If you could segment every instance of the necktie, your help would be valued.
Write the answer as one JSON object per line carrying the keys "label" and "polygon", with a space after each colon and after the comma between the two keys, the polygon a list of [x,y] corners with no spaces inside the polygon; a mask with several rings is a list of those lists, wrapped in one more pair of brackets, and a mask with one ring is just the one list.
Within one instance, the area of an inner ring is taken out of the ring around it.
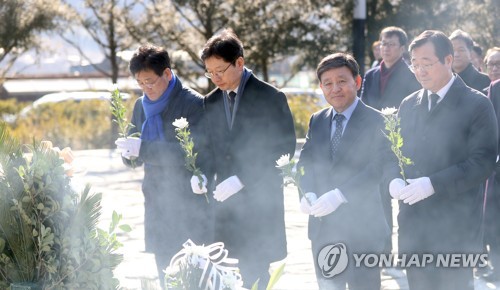
{"label": "necktie", "polygon": [[230,104],[230,112],[232,116],[234,108],[235,103],[236,93],[233,91],[232,90],[229,94]]}
{"label": "necktie", "polygon": [[439,100],[439,95],[432,93],[430,96],[430,111],[432,111],[434,109],[437,104],[438,98]]}
{"label": "necktie", "polygon": [[332,157],[334,156],[337,150],[340,143],[340,140],[342,136],[342,132],[343,128],[342,124],[345,118],[345,116],[341,114],[336,114],[333,119],[334,119],[335,123],[335,131],[334,133],[331,141],[332,149],[331,154],[332,152]]}

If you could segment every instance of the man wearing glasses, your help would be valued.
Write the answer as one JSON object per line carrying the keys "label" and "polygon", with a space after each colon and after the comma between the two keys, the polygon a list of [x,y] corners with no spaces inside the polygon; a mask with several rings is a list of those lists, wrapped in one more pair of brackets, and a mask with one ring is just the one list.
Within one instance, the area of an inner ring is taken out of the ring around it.
{"label": "man wearing glasses", "polygon": [[488,76],[492,82],[496,80],[500,79],[500,47],[493,47],[489,49],[488,48],[484,61],[485,62]]}
{"label": "man wearing glasses", "polygon": [[[410,70],[403,57],[408,40],[407,35],[404,30],[398,27],[391,26],[383,29],[380,34],[381,49],[382,61],[380,65],[370,70],[365,74],[360,95],[361,100],[366,104],[379,110],[388,107],[398,108],[401,102],[405,97],[421,88],[414,75]],[[392,230],[393,224],[391,198],[386,190],[381,190],[382,200],[384,210],[384,214],[390,229]],[[386,252],[391,254],[392,248],[392,240],[390,236],[386,243]]]}
{"label": "man wearing glasses", "polygon": [[[390,188],[391,197],[400,200],[400,211],[398,216],[399,230],[399,254],[433,254],[434,262],[438,258],[435,254],[463,254],[480,252],[482,248],[480,235],[482,196],[479,190],[481,185],[494,169],[497,153],[497,123],[492,104],[479,92],[469,87],[452,72],[453,56],[453,47],[451,41],[440,31],[428,30],[416,37],[409,47],[413,72],[423,88],[404,99],[400,106],[398,114],[400,118],[401,132],[404,142],[402,154],[414,162],[405,168],[408,185],[401,188]],[[444,290],[459,289],[474,289],[473,267],[459,263],[458,267],[440,267],[432,262],[423,267],[410,267],[406,268],[409,285],[411,290],[428,289]]]}
{"label": "man wearing glasses", "polygon": [[[484,221],[485,233],[485,245],[488,245],[488,256],[491,269],[484,274],[482,278],[489,282],[495,282],[500,281],[500,227],[497,225],[500,218],[500,166],[497,164],[495,175],[488,180],[488,190],[486,193],[486,205]],[[484,90],[494,107],[498,122],[497,124],[500,128],[500,47],[492,47],[487,52],[484,61],[486,65],[486,69],[491,82],[490,86]],[[500,146],[500,139],[498,143]]]}
{"label": "man wearing glasses", "polygon": [[130,61],[129,68],[138,85],[143,91],[144,95],[137,100],[133,111],[132,122],[134,126],[129,133],[141,132],[140,138],[134,137],[120,138],[115,142],[122,155],[125,164],[129,166],[144,164],[144,180],[142,185],[145,209],[145,237],[146,251],[154,253],[158,270],[159,280],[163,283],[164,272],[174,254],[182,249],[183,243],[190,239],[198,245],[212,243],[213,225],[209,205],[202,193],[206,192],[206,181],[200,189],[197,179],[185,167],[184,154],[176,137],[175,128],[172,123],[177,119],[183,117],[187,119],[195,145],[194,151],[198,152],[197,165],[208,176],[206,146],[201,120],[203,112],[203,96],[182,85],[180,79],[173,73],[169,56],[165,49],[147,43],[137,49]]}
{"label": "man wearing glasses", "polygon": [[294,155],[296,141],[293,120],[284,93],[269,84],[258,79],[245,65],[243,45],[231,29],[227,29],[209,39],[201,53],[201,58],[205,65],[207,77],[218,87],[206,96],[205,106],[214,157],[216,178],[213,196],[216,201],[215,208],[215,240],[224,242],[230,256],[239,259],[239,266],[244,282],[244,287],[249,289],[255,281],[259,279],[259,289],[265,289],[269,276],[269,263],[286,258],[286,241],[284,219],[284,199],[280,171],[274,166],[282,154]]}

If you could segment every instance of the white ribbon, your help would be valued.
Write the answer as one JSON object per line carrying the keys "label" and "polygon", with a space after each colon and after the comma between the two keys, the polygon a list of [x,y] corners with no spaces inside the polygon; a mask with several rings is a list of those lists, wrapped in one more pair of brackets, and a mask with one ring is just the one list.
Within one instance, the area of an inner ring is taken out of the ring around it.
{"label": "white ribbon", "polygon": [[180,263],[203,269],[199,282],[198,287],[205,290],[222,290],[226,285],[223,283],[225,279],[233,280],[231,284],[237,287],[241,287],[243,283],[237,267],[238,260],[233,258],[228,258],[228,251],[224,248],[224,244],[221,242],[214,243],[207,246],[198,246],[189,239],[183,244],[183,249],[176,254],[171,260],[169,267],[172,268],[178,267]]}

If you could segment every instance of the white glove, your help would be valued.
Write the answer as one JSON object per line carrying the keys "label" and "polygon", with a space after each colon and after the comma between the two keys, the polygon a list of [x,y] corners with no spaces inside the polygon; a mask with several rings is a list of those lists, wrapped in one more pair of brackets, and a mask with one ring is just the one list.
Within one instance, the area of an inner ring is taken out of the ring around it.
{"label": "white glove", "polygon": [[200,181],[198,177],[194,175],[192,177],[190,181],[193,193],[198,194],[203,194],[207,192],[207,186],[206,188],[207,183],[207,179],[205,175],[203,173],[201,176],[203,180],[202,181],[202,186],[200,189],[200,184],[199,186]]}
{"label": "white glove", "polygon": [[315,203],[311,207],[311,215],[314,215],[316,217],[321,217],[329,214],[333,212],[342,204],[347,202],[347,201],[339,189],[335,189],[326,193],[319,197]]}
{"label": "white glove", "polygon": [[121,152],[122,157],[126,158],[127,159],[131,159],[131,157],[138,157],[141,145],[141,139],[136,137],[129,137],[127,138],[119,138],[114,142],[117,146],[117,151]]}
{"label": "white glove", "polygon": [[405,181],[403,179],[399,178],[396,178],[392,180],[389,185],[389,192],[392,198],[395,199],[399,200],[400,199],[401,191],[406,185]]}
{"label": "white glove", "polygon": [[415,179],[406,179],[409,184],[400,191],[400,200],[403,200],[407,204],[411,205],[424,199],[430,196],[435,193],[434,189],[430,180],[428,176]]}
{"label": "white glove", "polygon": [[240,191],[244,186],[236,175],[234,175],[226,179],[217,185],[213,193],[214,195],[214,199],[220,202],[222,202],[234,194]]}
{"label": "white glove", "polygon": [[300,203],[300,209],[302,213],[309,215],[311,214],[311,206],[316,202],[317,198],[316,194],[312,192],[308,192],[301,198]]}

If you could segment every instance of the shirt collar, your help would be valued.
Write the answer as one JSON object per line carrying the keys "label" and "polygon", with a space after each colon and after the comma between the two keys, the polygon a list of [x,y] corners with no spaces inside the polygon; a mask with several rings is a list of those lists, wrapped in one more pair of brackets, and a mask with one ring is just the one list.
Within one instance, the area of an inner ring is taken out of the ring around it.
{"label": "shirt collar", "polygon": [[[435,93],[439,96],[438,102],[437,100],[438,104],[445,96],[449,90],[451,86],[456,78],[456,77],[453,73],[452,77],[446,85]],[[432,95],[432,92],[428,90],[428,95],[429,97],[431,93]]]}
{"label": "shirt collar", "polygon": [[331,117],[333,117],[337,114],[343,114],[346,119],[346,121],[349,121],[350,118],[359,101],[359,99],[357,96],[354,101],[347,109],[340,113],[336,112],[334,108],[332,107],[334,113],[336,113]]}

